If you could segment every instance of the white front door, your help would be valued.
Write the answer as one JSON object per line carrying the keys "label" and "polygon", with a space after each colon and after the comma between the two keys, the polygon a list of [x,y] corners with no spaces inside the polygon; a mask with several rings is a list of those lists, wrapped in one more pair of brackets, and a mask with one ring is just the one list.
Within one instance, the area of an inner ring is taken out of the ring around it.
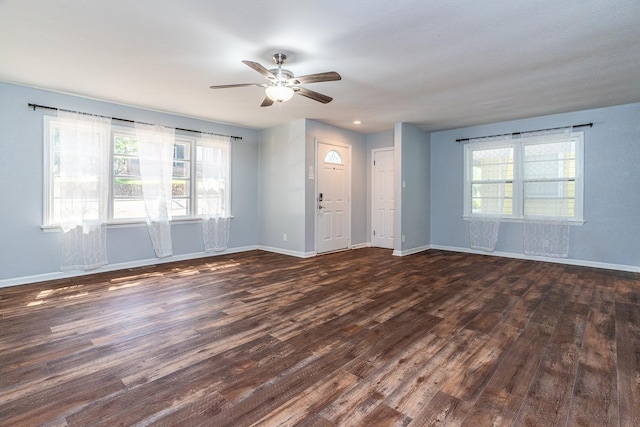
{"label": "white front door", "polygon": [[318,142],[316,151],[317,167],[316,216],[316,247],[317,253],[321,253],[345,249],[349,248],[350,238],[350,148],[326,143]]}
{"label": "white front door", "polygon": [[372,246],[393,249],[394,247],[394,213],[394,156],[393,149],[373,150],[373,170],[372,223],[372,236],[371,238]]}

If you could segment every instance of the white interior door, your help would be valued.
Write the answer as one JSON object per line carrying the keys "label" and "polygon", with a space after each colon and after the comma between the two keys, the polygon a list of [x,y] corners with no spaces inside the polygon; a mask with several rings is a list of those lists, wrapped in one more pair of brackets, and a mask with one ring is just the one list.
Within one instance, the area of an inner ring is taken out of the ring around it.
{"label": "white interior door", "polygon": [[373,150],[373,183],[372,188],[373,192],[372,199],[372,239],[371,237],[372,246],[393,249],[394,245],[394,158],[393,149],[387,150]]}
{"label": "white interior door", "polygon": [[350,240],[350,148],[318,142],[316,156],[317,161],[316,224],[316,251],[320,253],[340,250],[349,248]]}

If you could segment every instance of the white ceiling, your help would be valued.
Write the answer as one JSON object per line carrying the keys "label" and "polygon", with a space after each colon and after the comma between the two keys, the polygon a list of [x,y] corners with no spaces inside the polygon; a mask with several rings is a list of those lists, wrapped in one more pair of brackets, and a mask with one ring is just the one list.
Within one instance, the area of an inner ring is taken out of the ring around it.
{"label": "white ceiling", "polygon": [[[191,0],[179,1],[157,0],[0,0],[0,80],[259,129],[306,117],[365,133],[392,129],[394,122],[410,122],[425,130],[438,130],[640,101],[640,0],[457,0],[363,0],[231,1]],[[263,82],[264,78],[240,61],[253,60],[271,69],[271,55],[277,51],[289,54],[287,68],[299,75],[335,70],[343,76],[341,81],[309,84],[308,88],[334,97],[334,102],[324,105],[298,95],[288,102],[261,109],[263,90],[255,86],[211,91],[210,85]]]}

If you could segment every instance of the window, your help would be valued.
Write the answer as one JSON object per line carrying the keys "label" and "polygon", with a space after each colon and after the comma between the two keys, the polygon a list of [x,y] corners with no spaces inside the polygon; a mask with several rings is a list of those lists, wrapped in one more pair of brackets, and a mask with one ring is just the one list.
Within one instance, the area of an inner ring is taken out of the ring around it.
{"label": "window", "polygon": [[342,159],[339,153],[335,150],[330,150],[326,155],[324,161],[324,163],[337,164],[342,164]]}
{"label": "window", "polygon": [[575,221],[583,221],[582,202],[583,176],[582,172],[583,140],[583,132],[576,132],[566,137],[544,141],[516,139],[495,143],[473,143],[465,146],[465,170],[464,213],[465,217],[488,215],[498,215],[503,218],[520,219],[527,217],[536,217],[541,219],[560,218]]}
{"label": "window", "polygon": [[[123,129],[114,129],[113,134],[113,193],[112,214],[111,218],[115,220],[145,218],[145,208],[142,190],[142,184],[138,154],[138,146],[134,132],[128,132]],[[172,217],[188,217],[190,213],[190,184],[191,180],[190,169],[190,146],[193,141],[176,139],[173,152],[172,199],[171,213]]]}
{"label": "window", "polygon": [[[176,135],[173,153],[171,214],[174,219],[200,217],[202,213],[202,204],[209,203],[212,197],[216,200],[217,211],[230,216],[230,181],[229,176],[230,154],[230,145],[228,141],[210,141],[205,138],[192,138]],[[137,143],[134,130],[130,128],[111,126],[112,151],[111,160],[113,165],[112,170],[109,203],[109,222],[143,221],[146,217],[143,196]],[[45,169],[46,206],[44,224],[48,226],[60,224],[60,206],[65,202],[59,187],[59,141],[60,136],[59,123],[56,117],[45,117],[45,143],[47,150]],[[212,167],[223,175],[213,181],[209,179],[205,185],[202,179],[202,167]],[[196,168],[192,165],[195,157]]]}
{"label": "window", "polygon": [[572,139],[553,143],[535,144],[528,144],[523,146],[523,192],[524,214],[530,216],[576,218],[576,140]]}
{"label": "window", "polygon": [[196,163],[197,211],[198,217],[205,214],[215,216],[229,216],[230,211],[229,206],[229,154],[229,144],[224,142],[204,140],[198,143],[196,149]]}
{"label": "window", "polygon": [[513,145],[471,150],[471,180],[470,184],[471,196],[471,214],[513,216],[513,214],[514,154]]}

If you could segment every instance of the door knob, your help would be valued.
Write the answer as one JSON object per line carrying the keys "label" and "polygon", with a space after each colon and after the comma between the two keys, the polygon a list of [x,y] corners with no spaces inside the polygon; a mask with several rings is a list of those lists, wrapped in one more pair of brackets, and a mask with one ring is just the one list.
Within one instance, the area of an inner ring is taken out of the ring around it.
{"label": "door knob", "polygon": [[324,207],[325,206],[319,205],[318,204],[318,209],[323,209]]}

